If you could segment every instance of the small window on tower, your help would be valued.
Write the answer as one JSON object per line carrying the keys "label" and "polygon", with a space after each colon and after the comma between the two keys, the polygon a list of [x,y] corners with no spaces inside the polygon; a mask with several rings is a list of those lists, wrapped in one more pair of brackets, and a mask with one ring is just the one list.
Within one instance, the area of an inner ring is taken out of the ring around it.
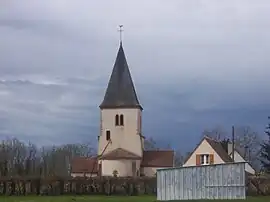
{"label": "small window on tower", "polygon": [[108,142],[111,138],[110,135],[110,131],[108,129],[106,132],[106,139]]}
{"label": "small window on tower", "polygon": [[115,125],[118,126],[119,124],[119,115],[116,115],[115,118]]}
{"label": "small window on tower", "polygon": [[123,126],[124,124],[124,117],[122,113],[120,116],[120,125]]}

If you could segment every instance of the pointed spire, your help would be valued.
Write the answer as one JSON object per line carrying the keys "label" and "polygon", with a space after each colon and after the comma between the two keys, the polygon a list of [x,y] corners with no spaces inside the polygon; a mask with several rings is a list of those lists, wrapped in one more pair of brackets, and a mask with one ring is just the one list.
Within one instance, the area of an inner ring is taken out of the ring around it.
{"label": "pointed spire", "polygon": [[120,40],[120,46],[117,55],[116,59],[110,79],[108,85],[103,102],[101,104],[99,107],[102,109],[107,108],[138,108],[142,109],[142,108],[138,100],[133,82],[131,76],[129,69],[124,52],[122,45],[122,43]]}

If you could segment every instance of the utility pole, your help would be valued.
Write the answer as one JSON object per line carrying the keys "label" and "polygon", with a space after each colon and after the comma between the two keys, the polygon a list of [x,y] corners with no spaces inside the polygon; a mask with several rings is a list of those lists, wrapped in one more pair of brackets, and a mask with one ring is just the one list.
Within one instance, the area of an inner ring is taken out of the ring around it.
{"label": "utility pole", "polygon": [[234,163],[235,157],[234,158],[235,145],[235,130],[233,125],[232,128],[232,158]]}

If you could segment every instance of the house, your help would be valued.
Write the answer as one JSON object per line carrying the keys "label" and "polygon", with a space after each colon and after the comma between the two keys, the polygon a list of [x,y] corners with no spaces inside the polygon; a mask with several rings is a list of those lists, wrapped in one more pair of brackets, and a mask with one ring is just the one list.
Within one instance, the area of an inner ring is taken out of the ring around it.
{"label": "house", "polygon": [[235,162],[246,162],[245,166],[245,169],[247,173],[251,174],[255,174],[255,170],[251,165],[251,164],[245,161],[239,150],[235,148],[234,151],[234,160],[233,162],[232,155],[233,150],[232,143],[228,142],[225,144],[221,142],[215,140],[207,136],[204,136],[201,141],[193,151],[187,158],[183,166],[192,166],[216,164],[219,164]]}
{"label": "house", "polygon": [[148,176],[154,176],[158,168],[172,167],[174,162],[174,151],[170,150],[165,151],[146,151],[144,148],[144,142],[145,138],[142,134],[142,113],[143,109],[137,96],[123,48],[122,41],[120,45],[104,98],[99,107],[100,109],[100,132],[97,143],[98,146],[97,157],[87,158],[78,157],[73,159],[71,163],[71,175],[75,177],[78,176],[95,176],[99,175],[104,176],[111,176],[115,174],[118,176],[139,176],[143,175]]}

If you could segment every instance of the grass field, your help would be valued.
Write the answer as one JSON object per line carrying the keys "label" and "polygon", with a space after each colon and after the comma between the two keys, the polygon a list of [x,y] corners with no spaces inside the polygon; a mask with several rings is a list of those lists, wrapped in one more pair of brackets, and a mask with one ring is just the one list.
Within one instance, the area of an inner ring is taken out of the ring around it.
{"label": "grass field", "polygon": [[[29,196],[19,197],[13,196],[11,197],[0,197],[0,202],[152,202],[156,201],[156,198],[152,196],[140,196],[128,197],[122,196],[118,197],[114,196],[47,196],[49,197],[43,196]],[[255,197],[253,198],[251,197],[244,201],[247,202],[270,202],[270,197]],[[215,200],[215,202],[220,202],[227,201],[231,202],[242,201],[244,200]],[[198,202],[201,201],[201,202],[206,201],[214,201],[212,200],[197,200]]]}

